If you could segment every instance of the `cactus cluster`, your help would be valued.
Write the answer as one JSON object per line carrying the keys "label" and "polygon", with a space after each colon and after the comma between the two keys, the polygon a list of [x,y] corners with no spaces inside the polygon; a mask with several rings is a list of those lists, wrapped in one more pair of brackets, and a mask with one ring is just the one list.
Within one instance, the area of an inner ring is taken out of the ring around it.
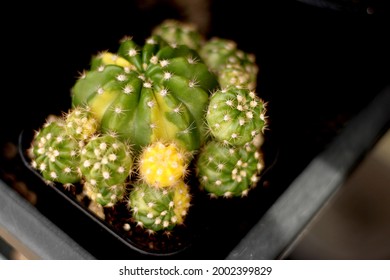
{"label": "cactus cluster", "polygon": [[[120,202],[125,203],[134,223],[150,232],[169,231],[184,223],[191,204],[191,187],[199,187],[214,197],[244,197],[259,181],[264,164],[261,148],[266,123],[266,104],[255,92],[258,69],[254,56],[239,49],[234,41],[215,37],[208,40],[199,33],[194,25],[174,20],[166,20],[153,29],[143,46],[138,44],[130,37],[126,36],[120,41],[116,52],[105,51],[92,56],[89,69],[84,70],[71,89],[71,110],[46,122],[37,132],[31,144],[30,155],[33,167],[40,171],[47,183],[60,183],[67,187],[78,182],[89,199],[103,207],[115,207]],[[188,185],[188,175],[198,179],[199,186]]]}

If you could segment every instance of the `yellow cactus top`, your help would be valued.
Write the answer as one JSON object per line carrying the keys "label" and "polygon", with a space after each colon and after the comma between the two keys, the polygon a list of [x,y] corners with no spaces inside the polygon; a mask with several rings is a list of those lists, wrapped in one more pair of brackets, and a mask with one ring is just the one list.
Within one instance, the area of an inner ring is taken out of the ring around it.
{"label": "yellow cactus top", "polygon": [[139,173],[143,180],[148,184],[155,187],[168,187],[173,186],[183,179],[187,170],[188,161],[185,152],[179,149],[177,145],[173,143],[164,143],[160,141],[156,141],[145,148],[141,154],[139,161]]}

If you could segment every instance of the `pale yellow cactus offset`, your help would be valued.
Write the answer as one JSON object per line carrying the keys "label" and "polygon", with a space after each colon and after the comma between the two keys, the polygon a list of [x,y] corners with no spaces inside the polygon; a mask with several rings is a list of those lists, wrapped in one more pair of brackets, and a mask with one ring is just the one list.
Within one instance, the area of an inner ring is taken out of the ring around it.
{"label": "pale yellow cactus offset", "polygon": [[189,161],[188,153],[180,149],[174,142],[166,143],[159,141],[157,141],[143,149],[139,159],[139,173],[142,179],[149,185],[163,188],[172,186],[176,184],[184,178],[186,174]]}

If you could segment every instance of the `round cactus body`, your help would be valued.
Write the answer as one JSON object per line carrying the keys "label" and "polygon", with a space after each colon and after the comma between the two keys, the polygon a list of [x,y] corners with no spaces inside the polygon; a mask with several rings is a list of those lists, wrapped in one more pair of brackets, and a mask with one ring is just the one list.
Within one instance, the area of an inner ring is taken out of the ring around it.
{"label": "round cactus body", "polygon": [[161,189],[152,187],[143,183],[137,185],[131,190],[129,198],[129,207],[133,213],[133,216],[138,225],[143,227],[152,231],[171,230],[177,225],[183,224],[189,207],[191,198],[188,186],[182,181],[174,187]]}
{"label": "round cactus body", "polygon": [[199,50],[203,43],[204,43],[204,39],[202,35],[198,32],[197,27],[191,23],[187,23],[172,19],[167,19],[158,25],[152,30],[152,34],[161,36],[165,40],[170,44],[174,46],[177,45],[185,45],[194,50]]}
{"label": "round cactus body", "polygon": [[75,139],[85,141],[97,132],[98,126],[98,121],[93,116],[90,112],[88,108],[84,107],[76,107],[69,110],[68,112],[64,117],[66,125],[67,133],[73,136]]}
{"label": "round cactus body", "polygon": [[[247,53],[237,48],[237,44],[234,41],[217,37],[213,37],[203,45],[199,52],[203,60],[218,77],[221,87],[225,87],[229,85],[243,86],[251,89],[255,88],[257,83],[258,67],[255,60],[255,55]],[[228,77],[233,76],[235,77]]]}
{"label": "round cactus body", "polygon": [[89,182],[85,182],[83,186],[85,194],[93,201],[99,204],[104,207],[111,207],[115,205],[115,204],[123,199],[126,191],[127,185],[126,183],[119,184],[115,185],[109,185],[103,181],[93,185]]}
{"label": "round cactus body", "polygon": [[198,149],[204,141],[205,135],[204,116],[207,106],[210,92],[215,90],[219,85],[215,75],[209,71],[207,66],[201,62],[196,52],[183,45],[173,48],[158,36],[152,36],[141,49],[131,38],[123,38],[117,54],[105,52],[94,58],[92,62],[91,70],[85,73],[76,83],[72,89],[72,106],[88,105],[95,117],[99,120],[102,132],[113,131],[120,137],[129,141],[137,150],[157,140],[175,141],[182,147],[190,151]]}
{"label": "round cactus body", "polygon": [[219,197],[224,196],[224,197],[243,196],[247,195],[249,190],[258,183],[260,174],[264,167],[263,157],[261,153],[252,143],[241,146],[228,146],[216,141],[211,141],[203,148],[199,155],[197,162],[197,175],[199,179],[201,187],[213,196]]}
{"label": "round cactus body", "polygon": [[116,138],[114,135],[106,135],[96,136],[90,139],[83,149],[81,150],[80,163],[80,169],[85,181],[93,186],[110,186],[119,185],[125,183],[130,174],[133,163],[133,159],[129,147],[124,143]]}
{"label": "round cactus body", "polygon": [[165,143],[157,141],[144,148],[139,157],[139,176],[148,184],[155,187],[160,187],[160,188],[173,186],[183,179],[186,174],[189,160],[187,153],[182,151],[179,147],[172,142],[170,143]]}
{"label": "round cactus body", "polygon": [[79,151],[79,142],[66,133],[65,122],[60,118],[56,118],[46,122],[40,130],[35,134],[31,144],[30,152],[30,156],[32,160],[32,166],[41,172],[43,178],[49,182],[58,182],[66,185],[75,183],[80,181],[81,177],[79,170],[79,164],[80,160]]}
{"label": "round cactus body", "polygon": [[258,134],[262,133],[266,126],[266,114],[265,103],[256,94],[256,93],[248,89],[231,86],[229,88],[217,91],[211,96],[206,117],[207,122],[212,135],[219,141],[233,145],[243,145],[253,140]]}

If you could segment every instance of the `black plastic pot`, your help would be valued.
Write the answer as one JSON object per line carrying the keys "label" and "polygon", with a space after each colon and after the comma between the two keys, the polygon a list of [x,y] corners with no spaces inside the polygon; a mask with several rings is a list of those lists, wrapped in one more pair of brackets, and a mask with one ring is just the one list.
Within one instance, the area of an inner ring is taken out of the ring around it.
{"label": "black plastic pot", "polygon": [[[206,255],[211,259],[220,259],[225,257],[234,247],[250,228],[264,213],[268,207],[266,203],[270,198],[267,190],[263,185],[276,162],[278,151],[275,140],[271,139],[271,133],[267,133],[262,148],[264,156],[265,169],[261,172],[261,179],[256,187],[250,191],[248,197],[228,198],[212,198],[205,192],[199,189],[197,179],[190,175],[188,181],[191,191],[192,199],[190,208],[184,224],[176,227],[169,235],[158,232],[150,235],[145,229],[138,227],[131,219],[131,214],[126,207],[126,201],[109,208],[104,208],[105,219],[100,218],[97,214],[88,208],[89,203],[88,199],[81,200],[76,198],[80,193],[82,187],[78,185],[70,189],[66,189],[60,184],[46,184],[44,179],[38,171],[31,166],[27,151],[30,147],[36,128],[29,128],[22,131],[19,136],[19,152],[25,173],[29,173],[29,182],[33,181],[35,186],[41,193],[46,205],[58,204],[53,201],[60,201],[63,205],[51,206],[48,210],[57,223],[66,222],[63,226],[65,232],[71,232],[76,230],[80,238],[80,243],[92,251],[100,258],[164,258],[198,259],[205,252],[212,248]],[[130,230],[123,229],[125,224],[130,225]],[[71,209],[71,216],[66,209]],[[98,246],[95,243],[105,243]],[[78,226],[74,225],[79,222]],[[92,244],[88,245],[92,240]]]}

